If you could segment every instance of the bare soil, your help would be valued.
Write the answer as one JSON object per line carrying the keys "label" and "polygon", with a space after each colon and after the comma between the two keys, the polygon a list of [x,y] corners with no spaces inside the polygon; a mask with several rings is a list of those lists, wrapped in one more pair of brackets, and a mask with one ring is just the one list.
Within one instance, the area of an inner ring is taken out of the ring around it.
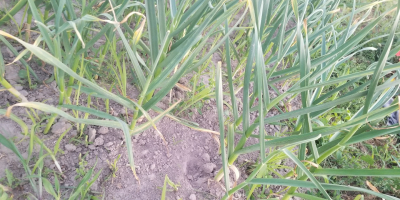
{"label": "bare soil", "polygon": [[[167,195],[168,199],[220,199],[225,193],[224,183],[218,183],[212,180],[221,166],[221,158],[219,154],[219,147],[218,136],[209,133],[193,130],[166,117],[156,124],[163,135],[167,144],[159,137],[153,128],[135,136],[132,139],[136,169],[140,182],[136,180],[129,166],[126,147],[122,131],[118,129],[94,126],[87,126],[83,134],[79,133],[74,124],[62,118],[56,120],[49,134],[41,134],[47,121],[44,121],[36,133],[50,149],[54,148],[55,143],[64,131],[70,129],[62,141],[60,146],[61,150],[57,157],[63,171],[61,184],[65,190],[65,195],[69,194],[79,181],[78,169],[83,166],[86,170],[95,166],[95,172],[101,171],[99,177],[91,187],[91,193],[102,195],[107,199],[160,199],[165,176],[180,187],[174,192],[170,186]],[[26,85],[17,84],[20,80],[17,76],[10,79],[18,90],[25,95],[31,101],[45,102],[54,105],[58,102],[58,94],[55,82],[40,85],[35,89],[29,90]],[[29,140],[22,134],[19,125],[4,116],[0,116],[0,130],[3,135],[18,143],[18,148],[26,158],[29,144]],[[202,109],[202,115],[197,112],[191,117],[186,116],[188,120],[198,123],[200,127],[219,132],[215,100],[211,99]],[[16,156],[8,149],[0,145],[0,176],[5,176],[5,168],[10,169],[18,179],[25,176],[24,171]],[[240,171],[239,183],[248,177],[248,168],[258,159],[258,152],[240,156],[236,164]],[[10,105],[16,103],[16,99],[9,92],[0,92],[0,108],[6,109]],[[25,108],[17,107],[12,111],[30,126],[31,122],[26,113]],[[48,178],[52,181],[53,173],[57,171],[52,159],[45,160],[45,166],[48,170]],[[15,189],[15,193],[30,191],[30,186],[26,181],[22,181],[20,186]],[[16,64],[7,66],[6,77],[10,78],[20,67]],[[104,102],[100,99],[92,98],[93,107],[105,111]],[[118,104],[110,103],[113,114],[122,114],[126,111]],[[40,76],[47,77],[47,73],[36,64],[31,65]],[[272,136],[282,127],[267,125],[266,129]],[[116,177],[112,177],[111,164],[118,159]],[[245,199],[244,191],[240,191],[234,195],[234,199]],[[129,89],[130,98],[135,98],[137,93],[132,85]],[[165,109],[168,105],[169,95],[158,106]],[[182,95],[180,90],[174,90],[172,99]],[[250,138],[246,146],[257,142],[257,138]],[[277,115],[277,110],[272,110],[267,116]],[[50,115],[39,111],[39,115],[44,117]],[[86,135],[89,140],[89,145],[83,142]],[[250,119],[254,119],[258,116],[253,112]],[[80,166],[82,159],[88,163]],[[22,199],[24,195],[16,196],[16,199]],[[282,188],[276,187],[277,192]],[[86,101],[81,103],[86,106]],[[85,95],[80,99],[86,99]],[[155,112],[150,114],[155,116]]]}
{"label": "bare soil", "polygon": [[[137,174],[140,181],[136,180],[129,166],[126,147],[122,131],[117,129],[94,126],[86,126],[82,134],[76,129],[76,125],[62,118],[56,120],[49,134],[41,134],[48,120],[43,121],[36,133],[44,142],[48,148],[53,149],[56,142],[63,132],[69,130],[60,145],[61,150],[57,157],[63,171],[61,183],[65,197],[67,197],[78,183],[80,178],[76,170],[82,168],[87,169],[94,167],[95,173],[100,172],[99,176],[91,188],[91,192],[107,199],[118,199],[122,200],[137,199],[160,199],[165,177],[168,176],[171,181],[178,185],[178,190],[174,191],[168,186],[167,199],[220,199],[225,193],[224,185],[213,180],[214,176],[221,167],[221,158],[219,152],[218,136],[209,133],[193,130],[166,117],[160,121],[156,125],[165,138],[166,143],[157,135],[154,129],[147,130],[142,133],[132,137],[133,150]],[[28,85],[19,78],[18,73],[23,67],[18,63],[6,66],[5,78],[30,101],[43,102],[55,106],[58,102],[58,92],[55,82],[47,83],[39,83],[35,89],[29,89]],[[12,151],[0,144],[0,181],[5,175],[5,169],[11,170],[16,178],[21,180],[18,187],[14,188],[15,199],[25,199],[25,193],[31,191],[29,183],[22,177],[26,176],[22,166]],[[0,133],[17,144],[19,150],[26,159],[28,155],[29,139],[22,134],[18,124],[4,116],[0,116]],[[211,99],[203,106],[201,114],[195,111],[193,116],[180,116],[197,123],[203,128],[219,132],[219,127],[215,100]],[[257,151],[251,154],[241,155],[234,165],[239,168],[240,174],[239,183],[246,179],[252,164],[256,162],[259,155]],[[49,79],[54,68],[46,65],[42,67],[37,63],[31,61],[30,64],[41,80]],[[0,91],[0,109],[5,109],[10,105],[17,103],[17,99],[6,91]],[[46,159],[45,163],[46,175],[48,179],[52,181],[57,169],[51,159]],[[30,126],[32,123],[27,114],[25,108],[17,107],[12,111]],[[271,136],[280,131],[284,132],[287,127],[271,125],[266,125],[265,129]],[[126,115],[125,110],[119,105],[111,102],[110,106],[114,115]],[[0,47],[6,62],[11,62],[15,56],[4,46]],[[92,98],[93,107],[105,112],[105,105],[102,99]],[[166,96],[158,106],[164,109],[168,107],[170,96]],[[242,190],[234,194],[233,199],[246,199],[244,192]],[[180,90],[173,90],[171,99],[184,97]],[[129,93],[131,98],[136,98],[138,93],[133,86],[129,86]],[[114,178],[111,164],[117,159],[117,170]],[[250,138],[245,146],[257,143],[258,139]],[[222,59],[217,53],[213,57],[213,62],[216,63]],[[273,109],[266,116],[272,116],[278,114],[277,110]],[[299,106],[299,100],[295,99],[292,105],[293,109]],[[38,115],[42,117],[50,115],[37,110]],[[251,121],[257,117],[257,113],[252,113]],[[280,191],[282,187],[273,187],[273,191]],[[286,165],[294,165],[288,161],[284,161]],[[81,101],[80,105],[86,105],[86,101]],[[271,90],[272,97],[276,96],[275,92]],[[238,102],[240,112],[242,102]],[[90,143],[84,142],[86,136]],[[21,52],[23,47],[16,47]],[[86,99],[85,94],[80,99]],[[52,199],[48,195],[45,199]],[[287,89],[276,85],[283,90]],[[237,96],[241,98],[241,92]],[[229,97],[225,100],[230,102]],[[154,116],[157,114],[149,112]],[[240,138],[238,134],[236,141]],[[287,173],[283,171],[278,173]]]}

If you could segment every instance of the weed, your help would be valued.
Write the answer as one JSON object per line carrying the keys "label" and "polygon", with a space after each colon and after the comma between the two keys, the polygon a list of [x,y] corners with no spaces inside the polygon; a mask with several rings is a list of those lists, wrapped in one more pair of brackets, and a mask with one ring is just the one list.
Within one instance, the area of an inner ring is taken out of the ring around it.
{"label": "weed", "polygon": [[112,163],[108,161],[107,162],[112,173],[112,182],[113,184],[113,180],[116,176],[116,174],[118,170],[117,163],[120,158],[121,155],[119,154],[118,156]]}
{"label": "weed", "polygon": [[164,184],[162,188],[162,191],[161,200],[165,200],[166,198],[167,186],[168,184],[171,188],[172,186],[173,191],[177,191],[180,186],[180,185],[173,182],[169,179],[167,175],[165,175]]}
{"label": "weed", "polygon": [[11,192],[12,189],[6,186],[0,184],[0,199],[5,200],[11,200],[13,199],[13,195],[9,195],[8,192]]}
{"label": "weed", "polygon": [[86,160],[85,161],[86,153],[82,158],[82,154],[79,154],[79,158],[78,169],[77,167],[76,170],[75,170],[77,174],[78,175],[74,178],[77,179],[83,177],[87,174],[87,170],[86,168],[88,164]]}
{"label": "weed", "polygon": [[7,169],[5,170],[7,182],[7,186],[13,188],[15,187],[14,182],[15,184],[16,180],[13,174],[10,170]]}

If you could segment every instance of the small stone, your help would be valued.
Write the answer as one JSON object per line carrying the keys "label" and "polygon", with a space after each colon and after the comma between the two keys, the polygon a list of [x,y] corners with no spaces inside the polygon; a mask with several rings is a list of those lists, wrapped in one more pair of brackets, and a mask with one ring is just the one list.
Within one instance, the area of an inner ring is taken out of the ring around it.
{"label": "small stone", "polygon": [[18,74],[18,73],[20,69],[21,68],[17,65],[11,65],[5,68],[5,77],[11,84],[11,81],[16,82],[17,82],[21,79],[20,78]]}
{"label": "small stone", "polygon": [[72,144],[69,144],[65,145],[65,150],[70,151],[74,151],[78,148],[74,145]]}
{"label": "small stone", "polygon": [[118,116],[119,114],[117,111],[113,110],[112,110],[111,114],[114,116]]}
{"label": "small stone", "polygon": [[20,93],[21,94],[26,97],[26,95],[27,97],[29,93],[25,90],[21,90]]}
{"label": "small stone", "polygon": [[123,114],[127,114],[126,111],[127,110],[123,107],[122,109],[121,107],[120,113]]}
{"label": "small stone", "polygon": [[14,89],[19,90],[17,91],[21,91],[23,88],[24,87],[20,85],[16,85],[15,87],[14,85]]}
{"label": "small stone", "polygon": [[92,150],[96,149],[94,145],[88,145],[88,148]]}
{"label": "small stone", "polygon": [[1,53],[5,56],[3,57],[8,57],[12,58],[14,55],[10,49],[4,46],[4,48],[1,48]]}
{"label": "small stone", "polygon": [[141,139],[140,142],[139,140],[140,145],[145,145],[146,144],[146,140]]}
{"label": "small stone", "polygon": [[147,154],[148,154],[149,150],[145,149],[147,150],[142,151],[141,154],[143,156]]}
{"label": "small stone", "polygon": [[208,164],[204,164],[203,167],[203,172],[208,173],[213,173],[211,172],[215,169],[216,165],[213,163],[206,163]]}
{"label": "small stone", "polygon": [[153,163],[150,167],[151,170],[154,170],[155,168],[155,164]]}
{"label": "small stone", "polygon": [[41,100],[44,99],[44,95],[41,93],[40,92],[37,96],[37,98]]}
{"label": "small stone", "polygon": [[210,162],[210,155],[208,153],[204,153],[202,156],[202,159],[207,162]]}
{"label": "small stone", "polygon": [[91,128],[89,128],[89,134],[88,132],[89,138],[89,142],[93,142],[95,140],[96,134],[96,130]]}
{"label": "small stone", "polygon": [[184,94],[182,92],[178,91],[175,93],[176,97],[177,98],[181,100],[182,99],[184,99]]}
{"label": "small stone", "polygon": [[160,100],[156,105],[160,108],[165,110],[166,108],[167,110],[168,106],[162,102]]}
{"label": "small stone", "polygon": [[76,152],[81,152],[82,150],[82,148],[78,147],[76,150]]}
{"label": "small stone", "polygon": [[71,136],[72,137],[76,137],[78,134],[77,130],[73,130],[73,132],[72,130],[70,134]]}
{"label": "small stone", "polygon": [[190,181],[191,179],[192,181],[193,177],[192,175],[188,175],[187,177]]}
{"label": "small stone", "polygon": [[107,134],[109,132],[108,127],[101,127],[98,131],[99,134]]}
{"label": "small stone", "polygon": [[94,145],[96,146],[100,146],[104,144],[104,139],[101,137],[99,137],[94,140]]}
{"label": "small stone", "polygon": [[144,117],[144,115],[143,115],[137,119],[137,122],[140,123],[143,121]]}
{"label": "small stone", "polygon": [[21,46],[16,46],[14,47],[18,52],[22,50],[24,48]]}
{"label": "small stone", "polygon": [[147,177],[151,180],[153,180],[157,177],[156,176],[155,174],[151,174]]}
{"label": "small stone", "polygon": [[167,156],[169,158],[173,155],[169,153],[165,156]]}
{"label": "small stone", "polygon": [[113,142],[109,142],[104,145],[105,147],[109,147],[113,145]]}
{"label": "small stone", "polygon": [[57,121],[62,122],[68,122],[68,119],[64,118],[61,118]]}
{"label": "small stone", "polygon": [[191,194],[189,197],[190,200],[196,200],[196,195],[195,194]]}
{"label": "small stone", "polygon": [[63,122],[59,122],[55,123],[52,127],[51,131],[53,134],[60,135],[70,128],[71,128],[71,124]]}
{"label": "small stone", "polygon": [[54,99],[50,97],[50,98],[47,99],[47,103],[52,104],[54,101]]}

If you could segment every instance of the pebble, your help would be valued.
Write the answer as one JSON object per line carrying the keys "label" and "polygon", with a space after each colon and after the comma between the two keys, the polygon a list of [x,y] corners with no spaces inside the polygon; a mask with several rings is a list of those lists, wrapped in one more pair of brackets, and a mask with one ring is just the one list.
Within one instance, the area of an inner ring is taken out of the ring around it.
{"label": "pebble", "polygon": [[76,137],[78,134],[77,130],[74,130],[70,132],[71,137]]}
{"label": "pebble", "polygon": [[203,171],[206,173],[210,173],[215,169],[216,165],[213,163],[206,163],[208,164],[204,164],[203,167]]}
{"label": "pebble", "polygon": [[20,69],[21,68],[17,65],[12,65],[5,68],[5,78],[12,84],[11,82],[18,82],[20,79],[19,75],[18,74],[18,73]]}
{"label": "pebble", "polygon": [[164,103],[160,101],[156,104],[159,108],[166,110],[164,109],[166,109],[169,107]]}
{"label": "pebble", "polygon": [[157,177],[156,176],[155,174],[151,174],[147,177],[151,180],[153,180]]}
{"label": "pebble", "polygon": [[68,119],[62,117],[57,121],[60,122],[68,122]]}
{"label": "pebble", "polygon": [[175,94],[178,99],[184,99],[184,94],[181,92],[177,91]]}
{"label": "pebble", "polygon": [[91,128],[89,128],[89,134],[88,132],[89,138],[89,142],[93,142],[95,140],[96,134],[96,130]]}
{"label": "pebble", "polygon": [[210,155],[208,153],[204,153],[202,156],[202,159],[207,162],[210,162]]}
{"label": "pebble", "polygon": [[71,127],[71,124],[63,122],[58,122],[54,124],[53,125],[51,129],[51,132],[54,134],[59,135],[66,131],[67,130]]}
{"label": "pebble", "polygon": [[14,89],[19,90],[17,91],[21,91],[23,88],[24,87],[20,85],[16,85],[15,87],[14,85]]}
{"label": "pebble", "polygon": [[150,167],[151,170],[154,170],[155,168],[155,164],[153,163]]}
{"label": "pebble", "polygon": [[167,156],[169,158],[173,155],[169,153],[165,156]]}
{"label": "pebble", "polygon": [[37,96],[38,99],[43,100],[44,99],[44,95],[41,93],[40,92]]}
{"label": "pebble", "polygon": [[101,127],[98,131],[99,134],[107,134],[109,132],[108,127]]}
{"label": "pebble", "polygon": [[92,150],[96,149],[94,145],[89,145],[88,148]]}
{"label": "pebble", "polygon": [[104,139],[101,137],[99,137],[95,139],[94,144],[96,146],[100,146],[104,144]]}
{"label": "pebble", "polygon": [[113,142],[109,142],[104,145],[105,147],[109,147],[113,145]]}
{"label": "pebble", "polygon": [[74,151],[78,148],[74,145],[72,144],[69,144],[65,145],[65,150],[70,151]]}
{"label": "pebble", "polygon": [[142,140],[139,140],[140,145],[145,145],[146,144],[146,140],[140,139]]}
{"label": "pebble", "polygon": [[189,197],[190,200],[196,200],[196,195],[195,194],[191,194]]}
{"label": "pebble", "polygon": [[54,99],[50,97],[50,98],[47,99],[47,103],[52,104],[54,101]]}
{"label": "pebble", "polygon": [[143,156],[147,154],[148,154],[149,150],[145,149],[147,150],[142,151],[141,154]]}
{"label": "pebble", "polygon": [[4,48],[1,48],[1,53],[5,56],[3,57],[8,57],[12,58],[14,55],[10,49],[4,46]]}

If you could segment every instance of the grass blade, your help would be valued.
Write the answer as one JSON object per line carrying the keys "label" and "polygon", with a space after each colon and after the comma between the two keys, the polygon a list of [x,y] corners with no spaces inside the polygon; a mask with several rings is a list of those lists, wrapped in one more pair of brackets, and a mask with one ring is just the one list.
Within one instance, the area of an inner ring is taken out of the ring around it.
{"label": "grass blade", "polygon": [[216,79],[216,95],[217,103],[218,115],[220,131],[220,147],[223,166],[222,166],[224,174],[226,191],[229,191],[230,187],[229,172],[228,163],[227,159],[225,146],[224,121],[223,99],[222,81],[221,68],[221,62],[218,62],[217,67],[215,81]]}
{"label": "grass blade", "polygon": [[140,181],[137,175],[136,174],[135,166],[134,164],[133,151],[131,137],[130,130],[127,124],[121,120],[117,118],[114,119],[120,124],[122,129],[124,133],[125,139],[128,154],[129,164],[130,162],[130,167],[136,179],[139,183],[140,185]]}
{"label": "grass blade", "polygon": [[304,172],[315,186],[315,187],[319,189],[322,194],[328,199],[332,199],[331,198],[329,195],[318,181],[313,175],[305,166],[294,154],[286,149],[281,150],[293,161],[294,161],[299,168]]}
{"label": "grass blade", "polygon": [[[250,184],[259,184],[278,185],[308,188],[316,188],[316,187],[312,182],[295,180],[279,179],[254,179],[250,181]],[[331,184],[321,183],[322,187],[326,190],[331,190],[350,191],[363,192],[388,200],[399,200],[399,198],[394,197],[387,195],[375,192],[367,189],[350,186],[345,186],[333,184]]]}

